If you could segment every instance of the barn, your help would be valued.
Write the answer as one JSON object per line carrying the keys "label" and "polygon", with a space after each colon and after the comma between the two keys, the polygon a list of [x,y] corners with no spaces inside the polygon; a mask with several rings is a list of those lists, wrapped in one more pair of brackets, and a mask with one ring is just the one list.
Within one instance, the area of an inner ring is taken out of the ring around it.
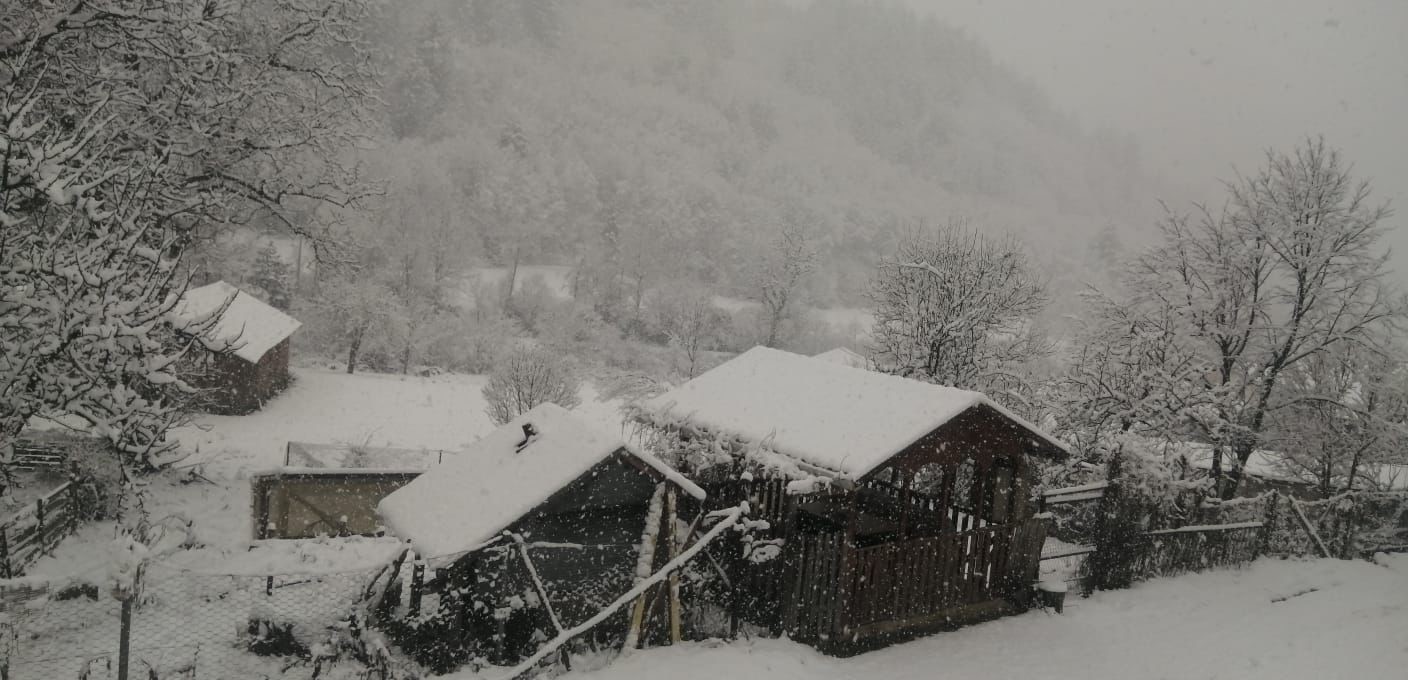
{"label": "barn", "polygon": [[745,596],[735,615],[833,654],[849,654],[954,626],[1023,610],[1028,605],[1046,529],[1031,499],[1035,460],[1066,457],[1065,445],[981,394],[877,373],[830,361],[764,348],[755,348],[677,388],[642,404],[635,415],[643,445],[673,463],[708,491],[710,507],[749,500],[753,518],[767,520],[772,535],[754,543],[772,542],[779,554],[771,560],[736,561],[735,585]]}
{"label": "barn", "polygon": [[[580,624],[631,589],[652,511],[658,528],[661,507],[686,497],[702,502],[705,492],[656,459],[584,424],[560,406],[549,403],[534,408],[382,499],[377,511],[392,534],[407,541],[424,566],[404,591],[411,602],[400,619],[381,623],[408,653],[432,668],[450,669],[476,656],[508,664],[534,651],[540,633]],[[606,627],[623,634],[625,625]]]}
{"label": "barn", "polygon": [[173,311],[172,316],[177,328],[199,328],[198,340],[207,351],[188,358],[182,368],[182,378],[204,392],[198,406],[209,412],[226,415],[242,415],[258,410],[266,402],[285,388],[289,382],[290,336],[302,325],[299,321],[226,282],[218,282],[187,290]]}

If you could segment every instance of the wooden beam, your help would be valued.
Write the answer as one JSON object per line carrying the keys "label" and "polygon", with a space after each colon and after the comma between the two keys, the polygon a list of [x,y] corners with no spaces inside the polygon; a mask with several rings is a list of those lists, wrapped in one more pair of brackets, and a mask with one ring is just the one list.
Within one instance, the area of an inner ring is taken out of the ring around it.
{"label": "wooden beam", "polygon": [[[669,607],[670,639],[672,644],[679,644],[682,640],[682,622],[681,605],[679,595],[679,572],[672,572],[669,578]],[[666,521],[669,529],[668,533],[669,541],[669,557],[671,561],[678,557],[681,545],[677,534],[676,499],[676,491],[672,485],[666,492]]]}

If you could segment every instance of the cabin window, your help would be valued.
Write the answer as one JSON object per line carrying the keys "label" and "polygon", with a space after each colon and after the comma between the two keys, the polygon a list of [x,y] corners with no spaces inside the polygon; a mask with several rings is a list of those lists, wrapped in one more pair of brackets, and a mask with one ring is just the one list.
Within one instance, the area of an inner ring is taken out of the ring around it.
{"label": "cabin window", "polygon": [[1012,468],[1008,465],[1000,465],[994,469],[993,476],[991,522],[997,524],[1005,523],[1009,520],[1011,504],[1013,496],[1013,485],[1014,477]]}
{"label": "cabin window", "polygon": [[944,478],[944,466],[937,463],[930,463],[922,466],[915,472],[911,487],[912,492],[924,495],[937,500],[942,497]]}
{"label": "cabin window", "polygon": [[953,507],[970,513],[974,507],[973,494],[976,479],[974,462],[970,459],[963,459],[956,470],[952,504]]}

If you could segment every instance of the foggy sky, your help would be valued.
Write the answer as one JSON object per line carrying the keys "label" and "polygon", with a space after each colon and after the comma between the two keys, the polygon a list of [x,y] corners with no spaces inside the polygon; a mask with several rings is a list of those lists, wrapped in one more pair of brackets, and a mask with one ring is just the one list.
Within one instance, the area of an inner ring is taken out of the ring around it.
{"label": "foggy sky", "polygon": [[1324,134],[1329,143],[1342,149],[1360,177],[1371,177],[1377,198],[1390,200],[1395,208],[1390,239],[1399,280],[1408,281],[1408,0],[1177,0],[908,0],[985,42],[996,58],[1038,82],[1058,106],[1089,126],[1104,125],[1136,135],[1147,163],[1178,184],[1176,200],[1219,200],[1215,179],[1233,177],[1233,167],[1248,173],[1259,167],[1265,148],[1288,149],[1309,134]]}

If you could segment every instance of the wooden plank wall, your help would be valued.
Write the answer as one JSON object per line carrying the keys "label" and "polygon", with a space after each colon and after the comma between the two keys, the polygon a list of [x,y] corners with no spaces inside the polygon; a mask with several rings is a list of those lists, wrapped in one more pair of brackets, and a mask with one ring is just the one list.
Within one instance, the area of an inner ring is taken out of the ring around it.
{"label": "wooden plank wall", "polygon": [[795,536],[786,557],[795,575],[788,589],[783,615],[785,629],[795,640],[816,641],[838,636],[846,630],[859,631],[869,628],[900,631],[909,627],[927,625],[965,607],[997,602],[1021,607],[1036,575],[1046,527],[1041,520],[1031,519],[1022,522],[894,542],[850,550],[848,571],[841,571],[845,549],[843,533]]}

